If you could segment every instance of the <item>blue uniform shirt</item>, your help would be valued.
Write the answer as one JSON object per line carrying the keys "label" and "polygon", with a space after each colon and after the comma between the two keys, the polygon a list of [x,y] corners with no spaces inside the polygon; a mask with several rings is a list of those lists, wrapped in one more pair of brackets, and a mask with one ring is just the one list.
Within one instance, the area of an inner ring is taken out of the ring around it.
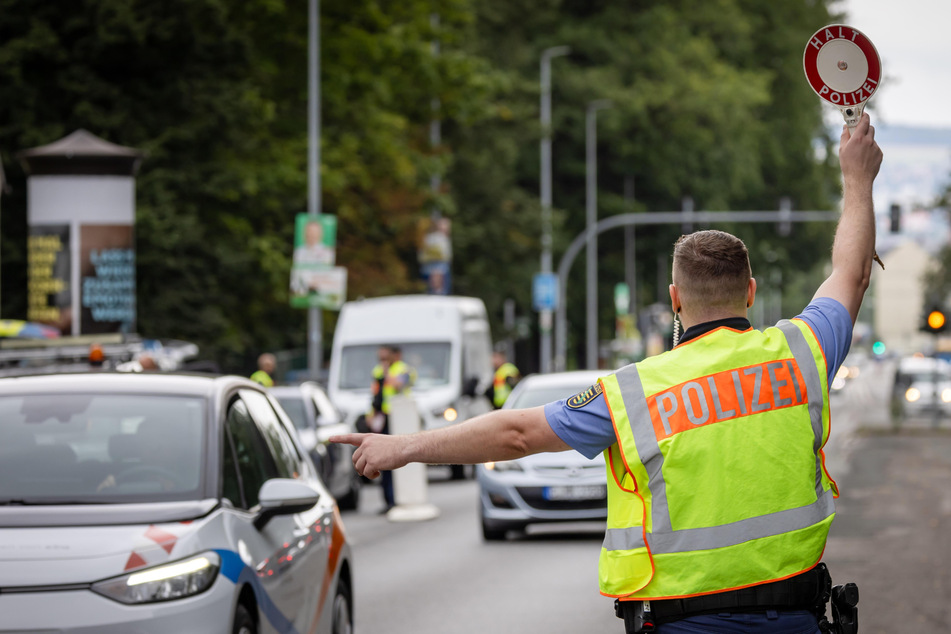
{"label": "blue uniform shirt", "polygon": [[[569,408],[566,404],[567,399],[547,404],[544,409],[547,421],[555,433],[567,444],[590,459],[595,457],[616,442],[613,425],[605,400],[602,396],[593,399],[579,408]],[[839,301],[829,298],[817,298],[810,303],[798,317],[811,327],[825,356],[830,384],[849,351],[851,343],[853,323],[847,310]],[[701,324],[699,334],[710,329]],[[685,337],[691,335],[696,326],[685,332]],[[739,320],[747,325],[747,320]]]}

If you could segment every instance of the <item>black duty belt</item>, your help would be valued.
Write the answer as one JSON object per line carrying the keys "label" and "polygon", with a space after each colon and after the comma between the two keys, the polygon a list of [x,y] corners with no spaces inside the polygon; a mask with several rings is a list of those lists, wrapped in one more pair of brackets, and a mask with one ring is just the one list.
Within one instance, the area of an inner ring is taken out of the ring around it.
{"label": "black duty belt", "polygon": [[[699,596],[679,599],[650,600],[650,614],[657,623],[669,622],[690,616],[722,612],[741,612],[796,609],[813,610],[822,599],[828,573],[824,564],[819,564],[815,568],[790,578],[746,588]],[[624,605],[640,603],[636,601],[620,601],[622,610],[630,606]]]}

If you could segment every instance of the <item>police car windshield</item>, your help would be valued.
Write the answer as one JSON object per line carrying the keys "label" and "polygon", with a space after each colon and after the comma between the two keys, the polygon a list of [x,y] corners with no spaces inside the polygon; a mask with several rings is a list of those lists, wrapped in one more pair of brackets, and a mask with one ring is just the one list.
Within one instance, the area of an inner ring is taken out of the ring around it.
{"label": "police car windshield", "polygon": [[0,500],[28,500],[31,504],[102,503],[135,503],[200,499],[205,432],[204,400],[196,397],[114,394],[41,394],[0,397]]}
{"label": "police car windshield", "polygon": [[[403,361],[415,370],[416,382],[411,389],[419,391],[448,384],[450,379],[451,346],[449,342],[421,342],[419,343],[400,343]],[[372,371],[378,362],[378,345],[344,346],[341,356],[339,387],[343,389],[369,389],[372,383]]]}

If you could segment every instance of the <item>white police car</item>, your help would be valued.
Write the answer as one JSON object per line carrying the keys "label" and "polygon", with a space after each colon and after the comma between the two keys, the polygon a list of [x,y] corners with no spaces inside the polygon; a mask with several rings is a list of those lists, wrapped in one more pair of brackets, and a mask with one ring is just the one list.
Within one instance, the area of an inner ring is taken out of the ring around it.
{"label": "white police car", "polygon": [[352,556],[336,506],[298,444],[285,414],[259,385],[238,377],[93,374],[0,378],[0,632],[242,632],[302,632],[347,633],[352,631]]}

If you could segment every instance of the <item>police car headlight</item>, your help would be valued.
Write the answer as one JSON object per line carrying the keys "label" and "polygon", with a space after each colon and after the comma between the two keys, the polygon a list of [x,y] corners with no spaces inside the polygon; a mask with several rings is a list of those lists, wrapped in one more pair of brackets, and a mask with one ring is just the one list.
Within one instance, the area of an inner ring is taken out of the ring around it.
{"label": "police car headlight", "polygon": [[906,400],[910,402],[914,402],[918,401],[921,397],[921,393],[918,389],[914,387],[909,387],[905,394]]}
{"label": "police car headlight", "polygon": [[168,564],[140,570],[121,576],[97,582],[92,585],[91,589],[101,595],[125,604],[140,604],[174,600],[199,594],[210,588],[220,569],[220,556],[213,552],[207,552],[190,558]]}
{"label": "police car headlight", "polygon": [[946,388],[942,391],[941,396],[943,403],[947,403],[951,402],[951,388]]}
{"label": "police car headlight", "polygon": [[490,471],[503,472],[520,472],[524,471],[523,467],[516,461],[502,461],[498,462],[488,462],[484,464],[485,468]]}

